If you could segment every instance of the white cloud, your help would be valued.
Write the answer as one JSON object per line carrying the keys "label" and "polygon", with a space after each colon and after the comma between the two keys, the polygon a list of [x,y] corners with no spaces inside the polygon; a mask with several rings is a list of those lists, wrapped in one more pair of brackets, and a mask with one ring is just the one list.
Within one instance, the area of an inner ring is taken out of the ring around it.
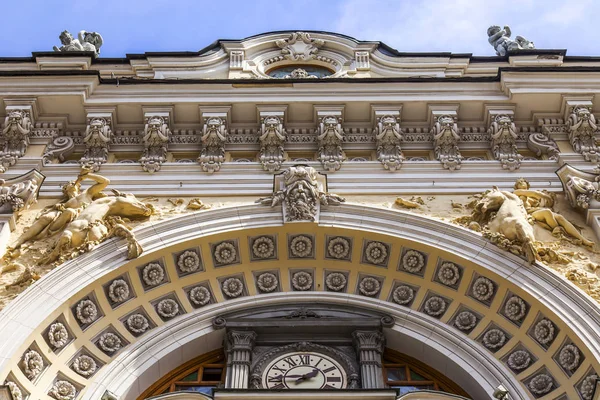
{"label": "white cloud", "polygon": [[340,16],[335,23],[336,30],[363,40],[380,40],[400,51],[447,51],[472,53],[478,55],[493,55],[494,51],[487,41],[486,30],[491,25],[509,25],[514,35],[521,35],[535,42],[538,48],[567,48],[570,55],[595,54],[600,56],[600,42],[593,38],[598,36],[591,31],[596,24],[594,16],[600,11],[600,3],[592,0],[582,0],[568,3],[558,0],[510,0],[498,1],[476,0],[435,0],[423,1],[409,0],[397,1],[375,0],[351,0],[343,3]]}

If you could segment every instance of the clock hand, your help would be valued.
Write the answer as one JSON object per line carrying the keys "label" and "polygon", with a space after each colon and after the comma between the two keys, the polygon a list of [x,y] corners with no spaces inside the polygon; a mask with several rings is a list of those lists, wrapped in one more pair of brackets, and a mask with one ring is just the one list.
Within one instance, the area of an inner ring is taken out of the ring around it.
{"label": "clock hand", "polygon": [[300,378],[295,381],[296,384],[300,383],[307,379],[309,379],[316,376],[318,373],[319,372],[318,369],[312,369],[314,370],[301,376]]}

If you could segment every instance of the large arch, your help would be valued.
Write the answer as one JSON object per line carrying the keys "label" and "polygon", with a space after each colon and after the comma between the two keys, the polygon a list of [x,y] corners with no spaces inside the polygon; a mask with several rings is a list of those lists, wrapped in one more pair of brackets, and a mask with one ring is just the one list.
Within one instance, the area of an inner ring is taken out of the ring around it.
{"label": "large arch", "polygon": [[[278,304],[344,304],[368,310],[378,310],[394,316],[395,325],[386,331],[388,346],[432,365],[466,389],[475,399],[489,396],[497,385],[503,384],[515,399],[535,398],[526,386],[533,377],[542,373],[551,376],[554,389],[540,399],[578,398],[584,379],[600,370],[600,314],[596,303],[573,285],[542,265],[529,265],[523,260],[492,245],[473,232],[437,220],[398,211],[355,205],[322,209],[319,223],[282,224],[280,210],[254,205],[248,205],[200,212],[149,224],[137,230],[136,235],[146,250],[142,257],[131,261],[124,260],[124,243],[112,239],[92,251],[64,264],[27,289],[0,314],[3,329],[0,338],[0,378],[13,381],[27,394],[43,399],[56,378],[66,380],[77,386],[81,399],[98,399],[107,389],[125,399],[134,398],[159,377],[188,359],[220,346],[222,333],[213,329],[211,319],[224,312]],[[24,374],[19,361],[28,348],[42,353],[46,366],[41,375],[31,382]],[[60,350],[53,349],[46,338],[48,326],[57,321],[67,325],[72,340]],[[202,257],[202,271],[183,275],[176,265],[177,256],[190,249],[197,251]],[[74,358],[82,353],[93,356],[101,367],[93,376],[84,379],[71,368]],[[93,300],[101,314],[93,323],[81,325],[73,313],[82,299]],[[121,304],[110,304],[107,287],[118,278],[124,278],[132,290],[130,298]],[[127,329],[123,319],[139,310],[151,320],[151,329],[137,337]],[[313,238],[314,249],[309,258],[297,258],[290,253],[289,243],[297,234]],[[164,283],[154,287],[142,283],[141,269],[152,262],[158,262],[166,272]],[[419,251],[426,256],[424,270],[411,274],[399,266],[407,250]],[[568,372],[559,363],[558,354],[568,344],[575,344],[581,354],[577,369]],[[275,243],[275,253],[266,260],[251,256],[253,239],[269,236]],[[257,272],[270,271],[278,275],[279,285],[275,293],[261,294],[256,282]],[[107,331],[117,334],[123,342],[123,348],[113,354],[104,353],[97,345],[98,337]],[[211,291],[213,302],[196,309],[188,298],[189,289],[202,284]],[[526,315],[516,322],[506,317],[505,304],[512,295],[524,300]],[[228,277],[238,277],[245,284],[241,297],[228,299],[219,286]],[[290,275],[299,270],[311,273],[315,281],[311,291],[298,291],[293,288]],[[179,303],[181,315],[165,320],[156,312],[156,304],[167,297]],[[451,262],[460,269],[460,279],[452,284],[441,283],[438,273],[443,262]],[[350,246],[348,254],[338,258],[327,255],[327,245],[333,237],[344,237]],[[523,370],[510,370],[507,359],[516,350],[526,350],[533,361]],[[330,271],[343,272],[348,284],[339,292],[326,291],[325,277]],[[469,311],[478,317],[476,326],[465,333],[455,327],[454,320],[460,311]],[[414,288],[415,298],[405,306],[394,304],[392,293],[400,284]],[[220,243],[229,243],[238,255],[221,267],[212,254]],[[492,282],[493,295],[484,301],[473,295],[473,284],[481,276]],[[491,329],[499,329],[507,337],[502,346],[490,349],[483,344],[483,335]],[[426,315],[425,304],[433,295],[447,301],[444,313],[434,316]],[[553,339],[541,344],[534,331],[540,320],[552,321]],[[377,279],[381,287],[372,297],[360,292],[359,284],[366,276]],[[364,255],[371,242],[384,244],[386,256],[374,261]]]}

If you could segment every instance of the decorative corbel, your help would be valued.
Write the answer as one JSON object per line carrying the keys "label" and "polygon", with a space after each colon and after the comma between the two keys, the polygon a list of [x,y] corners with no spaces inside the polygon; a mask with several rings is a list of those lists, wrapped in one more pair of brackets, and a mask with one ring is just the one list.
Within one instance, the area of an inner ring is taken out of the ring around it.
{"label": "decorative corbel", "polygon": [[583,155],[585,160],[597,163],[600,159],[600,150],[596,144],[596,140],[600,139],[600,129],[597,124],[595,117],[590,110],[592,110],[591,101],[590,104],[578,104],[569,108],[569,114],[566,120],[569,139],[574,151]]}
{"label": "decorative corbel", "polygon": [[170,111],[145,110],[144,114],[145,122],[144,132],[142,140],[144,148],[143,154],[139,161],[144,171],[151,173],[159,171],[163,163],[166,162],[167,156],[169,139],[171,135],[171,131],[169,127],[171,120]]}
{"label": "decorative corbel", "polygon": [[568,164],[564,164],[556,172],[562,184],[566,196],[571,206],[572,207],[587,214],[587,222],[592,228],[600,240],[600,175],[580,170],[575,168]]}
{"label": "decorative corbel", "polygon": [[71,137],[63,136],[56,136],[48,146],[42,157],[42,165],[45,166],[49,164],[54,160],[57,159],[61,162],[64,162],[67,157],[72,154],[75,149],[74,141]]}
{"label": "decorative corbel", "polygon": [[111,142],[113,134],[113,119],[114,109],[110,110],[89,110],[87,114],[87,125],[83,141],[85,148],[84,156],[79,161],[82,166],[88,166],[94,171],[98,171],[103,163],[107,162]]}
{"label": "decorative corbel", "polygon": [[7,180],[0,179],[0,256],[4,251],[8,242],[10,233],[15,227],[16,220],[21,213],[37,202],[38,193],[41,185],[45,178],[42,173],[34,169],[25,174],[18,177]]}
{"label": "decorative corbel", "polygon": [[342,116],[343,108],[339,107],[335,109],[321,109],[317,106],[317,115],[318,121],[317,138],[319,146],[317,158],[321,163],[324,169],[333,172],[340,169],[342,162],[346,160],[345,154],[342,148],[342,144],[344,140],[344,132],[342,126],[343,117]]}
{"label": "decorative corbel", "polygon": [[377,149],[377,158],[386,170],[395,171],[400,169],[405,158],[402,152],[400,144],[403,139],[403,133],[399,125],[400,119],[400,110],[386,110],[373,107],[375,126],[372,134],[375,136]]}
{"label": "decorative corbel", "polygon": [[520,168],[523,156],[518,153],[516,142],[518,136],[516,127],[513,120],[514,116],[514,110],[510,109],[504,109],[488,108],[488,132],[490,136],[491,148],[495,159],[501,162],[503,169],[507,169],[513,171]]}
{"label": "decorative corbel", "polygon": [[203,170],[211,174],[220,170],[222,164],[225,160],[225,145],[227,141],[228,131],[228,124],[230,111],[230,107],[209,108],[201,108],[201,115],[203,123],[203,130],[201,139],[202,147],[201,153],[197,160],[201,165]]}
{"label": "decorative corbel", "polygon": [[259,161],[265,170],[271,172],[278,171],[285,160],[284,145],[287,135],[283,124],[285,120],[285,107],[277,110],[262,110],[259,108],[260,127],[259,132],[259,140],[260,144]]}
{"label": "decorative corbel", "polygon": [[558,146],[555,141],[551,138],[544,132],[535,132],[530,134],[527,138],[527,145],[528,149],[535,153],[538,158],[544,155],[550,160],[558,161],[559,156],[560,152]]}
{"label": "decorative corbel", "polygon": [[457,123],[458,117],[458,105],[441,107],[429,105],[431,130],[434,148],[434,153],[437,160],[441,162],[444,168],[452,171],[460,169],[463,158],[459,149],[460,136]]}
{"label": "decorative corbel", "polygon": [[6,99],[6,116],[3,129],[0,133],[0,173],[4,172],[11,166],[15,165],[19,158],[24,156],[29,146],[31,133],[34,125],[37,114],[36,103],[35,99],[22,99],[16,100]]}

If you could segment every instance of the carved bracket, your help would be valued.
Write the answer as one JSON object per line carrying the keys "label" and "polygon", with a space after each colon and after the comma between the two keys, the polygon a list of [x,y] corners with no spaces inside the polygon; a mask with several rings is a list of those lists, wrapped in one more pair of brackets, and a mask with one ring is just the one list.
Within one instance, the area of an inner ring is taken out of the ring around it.
{"label": "carved bracket", "polygon": [[280,169],[285,159],[284,148],[284,144],[287,138],[287,134],[283,126],[284,118],[284,111],[276,112],[260,111],[260,118],[261,124],[259,132],[259,140],[260,144],[259,161],[263,166],[265,171],[274,172]]}
{"label": "carved bracket", "polygon": [[73,138],[65,136],[58,136],[53,139],[46,149],[42,157],[42,165],[46,166],[46,165],[50,164],[53,160],[57,159],[61,162],[64,162],[66,158],[72,154],[75,149]]}
{"label": "carved bracket", "polygon": [[326,176],[317,173],[314,168],[306,166],[293,166],[283,172],[282,174],[274,176],[274,188],[282,188],[277,190],[270,196],[256,200],[259,203],[273,207],[281,204],[283,207],[283,216],[285,222],[318,222],[318,217],[320,209],[320,205],[338,205],[346,200],[334,194],[330,194],[326,192]]}
{"label": "carved bracket", "polygon": [[222,116],[218,116],[208,116],[203,118],[204,122],[201,140],[202,144],[202,150],[198,160],[205,172],[213,173],[220,170],[222,164],[225,160],[225,146],[228,134],[226,119]]}
{"label": "carved bracket", "polygon": [[377,158],[382,164],[385,169],[393,171],[400,169],[405,158],[402,152],[400,144],[403,139],[403,133],[399,124],[400,120],[399,111],[375,111],[376,125],[373,131],[376,140],[377,152]]}
{"label": "carved bracket", "polygon": [[596,122],[595,116],[591,113],[591,105],[577,105],[570,108],[570,113],[567,120],[567,126],[569,139],[574,151],[583,155],[586,161],[596,162],[600,161],[600,150],[595,141],[599,139],[598,134],[600,130]]}
{"label": "carved bracket", "polygon": [[39,189],[45,177],[41,172],[34,169],[27,173],[16,178],[5,180],[0,179],[0,214],[6,214],[19,213],[36,203]]}
{"label": "carved bracket", "polygon": [[145,113],[145,123],[144,132],[142,140],[144,147],[144,151],[142,156],[139,161],[144,171],[151,173],[159,171],[163,163],[166,162],[169,140],[171,135],[171,131],[169,127],[170,120],[169,113]]}
{"label": "carved bracket", "polygon": [[339,170],[343,161],[347,158],[342,148],[342,144],[344,140],[344,132],[342,128],[342,122],[341,111],[318,111],[317,113],[319,122],[317,139],[319,146],[317,158],[321,163],[323,168],[331,172]]}
{"label": "carved bracket", "polygon": [[434,152],[436,159],[440,161],[444,168],[452,171],[460,169],[463,158],[459,150],[458,144],[460,140],[456,113],[437,116],[434,121],[431,131],[434,145]]}
{"label": "carved bracket", "polygon": [[79,161],[82,166],[88,166],[94,171],[98,171],[103,163],[107,163],[110,145],[113,134],[113,122],[112,113],[98,112],[88,113],[87,120],[87,125],[83,141],[85,148],[84,156]]}
{"label": "carved bracket", "polygon": [[503,168],[512,171],[520,168],[521,163],[523,156],[518,153],[516,142],[518,136],[516,127],[513,121],[512,114],[499,114],[491,115],[488,131],[491,141],[491,148],[495,159],[501,162]]}
{"label": "carved bracket", "polygon": [[32,105],[9,105],[6,110],[6,116],[4,126],[0,134],[0,168],[0,173],[4,172],[11,166],[15,165],[18,159],[24,156],[29,146],[31,133],[34,126],[34,112]]}
{"label": "carved bracket", "polygon": [[527,147],[539,157],[543,155],[546,155],[548,159],[558,161],[558,159],[560,152],[557,145],[555,141],[546,134],[537,132],[535,133],[531,133],[527,138]]}

